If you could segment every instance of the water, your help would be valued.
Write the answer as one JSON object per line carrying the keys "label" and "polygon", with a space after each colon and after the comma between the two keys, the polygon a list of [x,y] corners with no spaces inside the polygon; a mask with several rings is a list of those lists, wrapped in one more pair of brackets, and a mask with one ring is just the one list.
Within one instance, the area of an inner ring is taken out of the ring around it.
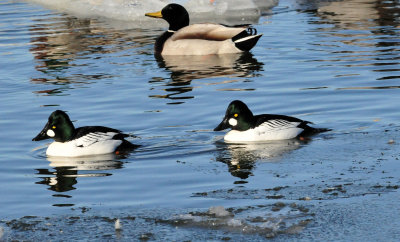
{"label": "water", "polygon": [[[0,121],[2,145],[0,149],[0,239],[73,239],[228,240],[256,240],[271,238],[278,240],[399,240],[399,193],[399,100],[400,57],[398,2],[365,0],[337,2],[283,1],[271,9],[275,2],[265,2],[267,7],[260,7],[260,1],[250,1],[242,6],[223,1],[216,1],[211,6],[205,1],[182,1],[194,14],[194,22],[215,21],[234,24],[250,21],[264,35],[250,54],[203,57],[179,57],[156,60],[153,54],[154,39],[167,27],[164,22],[142,17],[144,12],[159,10],[165,3],[158,1],[142,3],[138,1],[75,1],[69,6],[61,0],[49,5],[42,1],[5,1],[0,2]],[[100,125],[113,127],[138,137],[129,140],[143,146],[127,156],[103,156],[84,159],[50,159],[45,156],[47,142],[31,142],[32,138],[41,130],[49,114],[56,109],[66,110],[76,126]],[[235,99],[244,100],[255,113],[274,113],[290,115],[314,122],[315,126],[334,129],[307,141],[289,141],[259,144],[228,145],[221,141],[224,132],[212,132],[213,128],[221,121],[228,103]],[[115,218],[120,218],[122,230],[114,230]]]}

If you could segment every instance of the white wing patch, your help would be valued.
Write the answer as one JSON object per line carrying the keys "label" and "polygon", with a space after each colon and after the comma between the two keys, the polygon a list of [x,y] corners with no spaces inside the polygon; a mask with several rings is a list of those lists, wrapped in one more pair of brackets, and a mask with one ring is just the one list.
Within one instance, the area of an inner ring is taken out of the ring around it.
{"label": "white wing patch", "polygon": [[286,120],[280,119],[274,119],[263,123],[254,129],[256,133],[258,136],[267,138],[269,140],[281,140],[294,138],[298,135],[304,130],[302,129],[297,126],[301,123],[299,122],[290,122]]}
{"label": "white wing patch", "polygon": [[286,120],[280,119],[275,119],[271,120],[267,120],[269,121],[263,123],[256,128],[254,128],[261,131],[259,132],[276,132],[290,129],[297,128],[299,128],[297,126],[301,123],[299,122],[290,122]]}
{"label": "white wing patch", "polygon": [[227,141],[257,141],[280,140],[291,139],[297,137],[304,129],[297,127],[301,122],[290,122],[286,120],[280,119],[272,119],[274,120],[269,120],[259,125],[258,127],[244,131],[233,130],[227,133],[224,138]]}
{"label": "white wing patch", "polygon": [[97,155],[104,154],[113,153],[116,149],[122,142],[122,140],[118,140],[112,139],[118,133],[114,132],[106,132],[108,133],[100,132],[93,132],[74,140],[62,143],[63,142],[55,142],[51,143],[46,152],[47,155],[52,156],[75,157],[93,155]]}
{"label": "white wing patch", "polygon": [[95,143],[110,140],[118,133],[114,132],[109,132],[105,133],[101,132],[93,132],[81,137],[80,138],[76,140],[76,146],[81,147],[87,147],[94,144]]}

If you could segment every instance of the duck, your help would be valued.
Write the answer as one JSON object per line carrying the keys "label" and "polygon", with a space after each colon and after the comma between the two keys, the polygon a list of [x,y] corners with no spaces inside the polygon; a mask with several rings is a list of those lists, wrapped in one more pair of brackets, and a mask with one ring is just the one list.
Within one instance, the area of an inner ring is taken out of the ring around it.
{"label": "duck", "polygon": [[254,47],[262,34],[257,34],[257,30],[247,25],[236,26],[232,27],[220,24],[206,23],[195,24],[189,25],[189,14],[183,6],[175,3],[171,3],[166,6],[160,11],[151,13],[146,13],[145,16],[156,18],[161,18],[165,20],[169,23],[169,29],[157,38],[154,47],[155,53],[163,56],[170,55],[202,55],[221,54],[238,53],[248,51]]}
{"label": "duck", "polygon": [[330,129],[320,128],[314,128],[310,126],[311,122],[289,116],[273,114],[266,114],[254,115],[245,103],[239,100],[234,100],[229,104],[222,122],[213,131],[219,131],[231,128],[231,130],[224,136],[224,140],[230,142],[241,142],[262,141],[285,140],[296,138],[304,139],[305,137],[322,132],[330,131]]}
{"label": "duck", "polygon": [[53,139],[54,141],[48,147],[45,154],[49,156],[70,157],[75,157],[108,154],[110,153],[121,154],[139,147],[124,139],[129,136],[116,129],[102,126],[86,126],[78,128],[75,128],[68,115],[63,110],[56,110],[49,116],[48,121],[40,133],[31,140],[34,141],[38,141],[48,139]]}

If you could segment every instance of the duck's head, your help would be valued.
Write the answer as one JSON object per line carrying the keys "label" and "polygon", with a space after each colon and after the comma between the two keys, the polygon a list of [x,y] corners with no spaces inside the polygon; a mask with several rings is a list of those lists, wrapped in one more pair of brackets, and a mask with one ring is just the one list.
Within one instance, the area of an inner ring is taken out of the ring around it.
{"label": "duck's head", "polygon": [[214,131],[218,131],[230,128],[234,130],[244,131],[249,129],[252,127],[253,119],[253,114],[249,109],[246,104],[241,101],[237,100],[235,100],[230,103],[226,111],[225,117],[224,117],[222,121],[214,130]]}
{"label": "duck's head", "polygon": [[75,129],[69,117],[65,112],[60,110],[56,110],[49,116],[48,121],[42,130],[36,137],[32,139],[34,141],[38,141],[46,139],[51,138],[58,142],[64,142],[72,139],[74,132]]}
{"label": "duck's head", "polygon": [[161,18],[165,20],[169,23],[169,30],[176,31],[184,27],[189,25],[189,15],[185,8],[182,6],[178,4],[169,4],[166,6],[160,11],[152,13],[146,13],[145,16],[156,18]]}

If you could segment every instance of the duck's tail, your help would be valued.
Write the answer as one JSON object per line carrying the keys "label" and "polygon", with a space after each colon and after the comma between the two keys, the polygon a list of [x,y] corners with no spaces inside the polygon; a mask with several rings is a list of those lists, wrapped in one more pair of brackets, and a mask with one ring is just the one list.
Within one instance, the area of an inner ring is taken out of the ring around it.
{"label": "duck's tail", "polygon": [[262,34],[257,34],[257,30],[254,28],[253,28],[250,27],[245,30],[236,35],[237,36],[232,37],[232,40],[237,48],[243,51],[248,51],[252,49],[255,46]]}
{"label": "duck's tail", "polygon": [[306,127],[303,132],[298,136],[300,137],[304,137],[311,136],[316,134],[325,132],[332,131],[332,129],[326,128],[314,128],[307,125],[307,129]]}
{"label": "duck's tail", "polygon": [[141,146],[141,145],[132,144],[132,143],[124,139],[120,145],[119,145],[115,151],[115,153],[119,155],[120,154],[127,154],[132,151]]}

